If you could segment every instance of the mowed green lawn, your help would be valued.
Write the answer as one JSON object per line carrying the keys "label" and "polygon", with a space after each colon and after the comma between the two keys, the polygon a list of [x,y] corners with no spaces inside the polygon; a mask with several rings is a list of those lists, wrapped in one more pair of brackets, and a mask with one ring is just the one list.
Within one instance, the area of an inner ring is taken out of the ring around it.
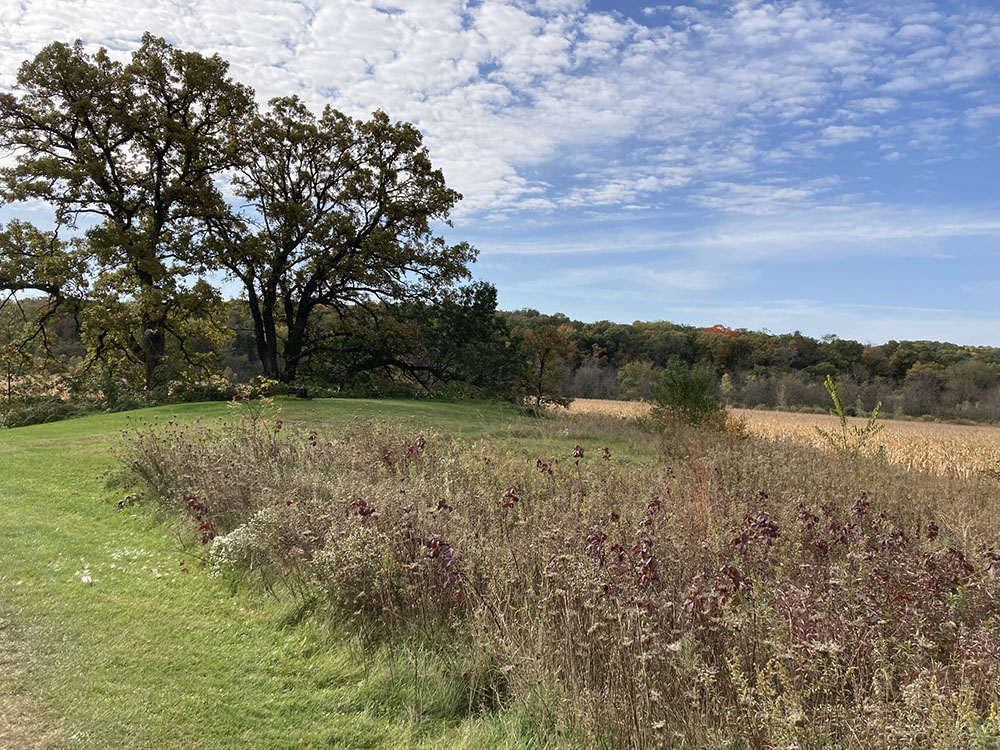
{"label": "mowed green lawn", "polygon": [[[383,646],[372,653],[324,617],[290,626],[290,605],[251,591],[234,591],[215,579],[176,541],[176,520],[145,507],[115,508],[125,491],[108,483],[106,474],[116,463],[110,452],[124,429],[138,418],[163,420],[226,417],[226,404],[194,404],[91,417],[0,432],[0,748],[67,747],[105,748],[364,747],[516,747],[545,745],[532,734],[530,722],[508,711],[467,719],[459,681],[434,656],[401,647]],[[486,404],[345,400],[287,401],[280,402],[282,419],[331,433],[352,419],[401,420],[463,438],[507,434],[509,425],[522,424],[522,434],[533,429],[512,409]]]}

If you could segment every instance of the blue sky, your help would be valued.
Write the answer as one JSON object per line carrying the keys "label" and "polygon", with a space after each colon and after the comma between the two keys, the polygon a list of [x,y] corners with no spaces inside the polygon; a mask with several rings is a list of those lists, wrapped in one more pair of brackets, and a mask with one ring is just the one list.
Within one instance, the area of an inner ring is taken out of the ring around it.
{"label": "blue sky", "polygon": [[[0,4],[0,87],[11,86],[17,65],[51,40],[82,40],[127,54],[147,28],[182,47],[225,56],[237,78],[255,87],[261,100],[294,91],[317,109],[327,102],[358,117],[378,108],[417,124],[449,183],[465,195],[448,236],[471,241],[481,250],[474,274],[497,284],[502,308],[532,307],[585,320],[657,320],[846,336],[874,343],[908,337],[1000,346],[1000,7],[996,3],[851,0],[687,0],[687,4],[572,0],[309,0],[159,0],[138,11],[114,0],[25,0]],[[0,218],[41,216],[25,207],[6,206]]]}

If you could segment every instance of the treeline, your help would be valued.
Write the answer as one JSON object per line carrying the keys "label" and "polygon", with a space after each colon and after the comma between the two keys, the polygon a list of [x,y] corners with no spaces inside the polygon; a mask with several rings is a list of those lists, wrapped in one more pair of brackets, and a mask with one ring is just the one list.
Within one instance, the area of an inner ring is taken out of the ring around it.
{"label": "treeline", "polygon": [[661,322],[614,323],[606,321],[585,324],[562,315],[543,315],[532,309],[503,314],[514,329],[550,328],[560,331],[565,340],[564,375],[559,388],[566,397],[647,399],[660,371],[673,358],[689,365],[710,365],[715,373],[719,395],[730,405],[748,408],[809,410],[826,413],[830,398],[822,383],[829,374],[834,379],[850,413],[870,412],[879,401],[886,415],[1000,421],[1000,348],[966,346],[930,341],[890,341],[873,346],[831,335],[817,339],[797,333],[775,334],[716,326],[704,328]]}
{"label": "treeline", "polygon": [[[51,300],[40,297],[26,299],[8,298],[0,308],[0,419],[9,426],[66,417],[83,410],[130,408],[167,402],[231,398],[242,384],[267,381],[270,392],[320,396],[341,395],[376,397],[469,397],[521,401],[531,398],[535,404],[562,402],[558,387],[564,372],[561,334],[545,348],[544,336],[514,329],[496,309],[496,290],[492,285],[480,282],[444,290],[435,301],[386,302],[337,310],[321,307],[311,315],[312,338],[321,342],[299,360],[296,378],[279,381],[268,377],[254,338],[251,310],[243,299],[220,302],[212,310],[215,320],[212,335],[189,338],[185,345],[197,356],[197,367],[179,368],[173,378],[149,390],[135,371],[98,356],[86,338],[81,322],[88,314],[58,316],[41,328],[37,322],[50,312]],[[279,342],[287,333],[278,327]]]}
{"label": "treeline", "polygon": [[[496,310],[497,294],[492,284],[477,282],[442,290],[435,300],[406,300],[340,308],[318,307],[310,318],[311,339],[320,343],[300,358],[294,379],[268,379],[253,330],[252,312],[244,299],[220,302],[210,310],[215,319],[210,334],[189,337],[185,344],[197,359],[195,368],[175,350],[169,351],[164,363],[178,366],[173,378],[147,390],[139,372],[103,357],[88,343],[83,323],[91,313],[84,302],[82,310],[53,317],[43,327],[38,322],[51,315],[52,299],[8,297],[0,307],[0,426],[14,426],[57,419],[97,410],[119,410],[170,402],[227,399],[244,390],[241,385],[267,383],[269,393],[289,393],[304,396],[334,396],[424,398],[480,398],[538,405],[568,403],[560,388],[567,372],[567,339],[564,331],[551,326],[521,327]],[[287,331],[281,325],[276,331],[282,345]]]}
{"label": "treeline", "polygon": [[[323,343],[303,356],[295,379],[284,383],[296,393],[382,397],[482,397],[557,404],[573,398],[648,399],[667,364],[712,369],[717,395],[731,406],[827,412],[830,398],[822,382],[832,375],[849,413],[869,413],[878,402],[887,416],[1000,421],[1000,349],[927,341],[892,341],[873,346],[829,335],[817,340],[799,333],[775,334],[716,326],[705,328],[662,322],[586,323],[533,310],[497,311],[496,288],[480,281],[446,290],[434,301],[408,301],[336,310],[320,306],[313,314],[311,338]],[[127,404],[229,397],[236,385],[266,374],[254,334],[252,312],[244,300],[223,301],[214,312],[225,335],[207,336],[189,343],[202,359],[200,369],[147,394],[91,355],[74,316],[64,316],[34,339],[31,357],[16,346],[48,308],[48,301],[40,298],[0,307],[0,358],[7,402],[53,395],[53,383],[61,383],[61,393],[107,393]]]}

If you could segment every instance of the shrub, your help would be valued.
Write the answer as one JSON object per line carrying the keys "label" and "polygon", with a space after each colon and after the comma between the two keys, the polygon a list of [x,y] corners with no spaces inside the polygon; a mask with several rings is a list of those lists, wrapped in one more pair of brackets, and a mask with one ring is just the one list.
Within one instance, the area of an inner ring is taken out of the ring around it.
{"label": "shrub", "polygon": [[170,388],[169,399],[172,402],[189,403],[215,401],[229,401],[237,395],[237,389],[235,385],[223,382],[211,382],[207,383],[177,383]]}
{"label": "shrub", "polygon": [[688,365],[678,358],[674,356],[666,365],[652,388],[652,396],[656,412],[660,415],[668,415],[693,425],[718,422],[724,413],[725,407],[719,396],[713,369],[707,364]]}
{"label": "shrub", "polygon": [[0,427],[12,428],[57,421],[80,415],[86,411],[83,404],[69,401],[59,396],[40,396],[27,398],[12,402],[0,411]]}
{"label": "shrub", "polygon": [[876,404],[863,427],[852,426],[848,425],[848,416],[854,416],[853,411],[845,408],[833,378],[828,375],[824,383],[835,407],[829,412],[840,421],[837,429],[825,430],[817,426],[816,430],[835,451],[854,459],[867,455],[882,461],[886,455],[884,446],[874,446],[871,441],[882,431],[884,426],[877,424],[881,402]]}

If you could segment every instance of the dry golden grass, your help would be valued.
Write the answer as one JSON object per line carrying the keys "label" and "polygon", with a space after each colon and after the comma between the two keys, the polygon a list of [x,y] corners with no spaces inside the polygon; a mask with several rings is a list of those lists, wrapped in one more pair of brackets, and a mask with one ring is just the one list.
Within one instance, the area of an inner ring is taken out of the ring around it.
{"label": "dry golden grass", "polygon": [[14,640],[8,623],[0,618],[0,671],[8,680],[0,686],[0,748],[15,748],[31,750],[61,746],[53,728],[47,725],[34,702],[24,692],[24,682],[30,657],[23,642]]}
{"label": "dry golden grass", "polygon": [[[989,426],[963,426],[947,424],[886,420],[879,423],[885,427],[872,443],[876,446],[883,445],[888,462],[910,469],[929,472],[942,476],[967,478],[977,474],[1000,471],[1000,428]],[[834,416],[824,415],[733,409],[734,414],[745,418],[749,434],[770,439],[787,440],[828,449],[828,444],[816,430],[817,426],[829,431],[840,428],[838,421]],[[647,413],[650,407],[647,403],[594,399],[575,399],[570,406],[570,413],[591,413],[612,414],[624,417],[637,416]],[[864,427],[864,419],[852,418],[848,420],[852,426]]]}
{"label": "dry golden grass", "polygon": [[578,399],[573,399],[567,411],[572,414],[598,414],[625,417],[632,417],[645,415],[651,409],[650,404],[639,401],[625,401],[606,399]]}
{"label": "dry golden grass", "polygon": [[[968,478],[973,475],[1000,470],[1000,428],[989,426],[963,426],[946,424],[889,420],[880,422],[885,428],[874,438],[874,444],[884,446],[886,459],[890,462],[903,467],[945,476]],[[834,416],[776,412],[765,412],[746,410],[733,410],[746,418],[749,431],[753,434],[773,439],[786,439],[827,448],[826,440],[816,432],[816,426],[829,430],[839,428],[838,420]],[[865,420],[853,418],[848,420],[852,426],[862,427]]]}

